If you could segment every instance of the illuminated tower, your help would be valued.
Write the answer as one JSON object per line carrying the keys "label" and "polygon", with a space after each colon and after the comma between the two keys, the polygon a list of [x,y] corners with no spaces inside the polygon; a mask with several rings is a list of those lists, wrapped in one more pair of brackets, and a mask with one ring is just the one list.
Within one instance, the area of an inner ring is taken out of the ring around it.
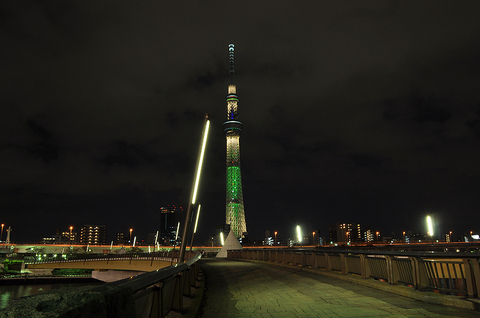
{"label": "illuminated tower", "polygon": [[238,102],[238,97],[236,94],[236,86],[233,82],[234,68],[234,45],[229,43],[230,75],[231,82],[228,88],[228,94],[226,98],[227,104],[227,120],[223,125],[226,138],[226,223],[229,224],[233,232],[237,238],[244,237],[247,231],[245,218],[243,197],[240,164],[240,136],[243,125],[237,118]]}

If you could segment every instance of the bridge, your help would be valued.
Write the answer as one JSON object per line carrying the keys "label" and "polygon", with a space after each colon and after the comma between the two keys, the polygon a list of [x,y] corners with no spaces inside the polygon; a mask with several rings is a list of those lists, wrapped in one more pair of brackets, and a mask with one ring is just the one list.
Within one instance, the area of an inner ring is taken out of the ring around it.
{"label": "bridge", "polygon": [[[382,317],[390,316],[411,317],[423,316],[438,317],[478,317],[480,284],[479,255],[475,253],[409,253],[370,251],[283,249],[262,249],[229,250],[227,259],[193,257],[187,263],[168,267],[107,284],[100,290],[95,286],[95,303],[91,300],[93,291],[72,292],[72,299],[78,299],[73,305],[63,293],[55,302],[55,306],[65,303],[70,304],[58,309],[64,316],[72,310],[92,312],[92,303],[102,304],[103,314],[97,317],[117,316],[124,312],[123,316],[136,317],[163,317],[175,315],[186,317]],[[8,310],[37,310],[45,307],[45,299],[33,301],[36,297],[30,297],[31,305],[21,299],[13,301]],[[79,297],[86,300],[78,304]]]}
{"label": "bridge", "polygon": [[[223,259],[202,259],[200,263],[205,272],[206,280],[205,302],[199,317],[338,317],[480,317],[477,311],[461,308],[463,299],[449,299],[447,295],[429,294],[416,291],[409,287],[389,285],[383,282],[370,282],[370,286],[358,284],[361,279],[345,280],[340,273],[328,276],[323,272],[291,265],[277,264],[254,260],[242,261]],[[458,307],[442,305],[442,302],[452,305],[452,301],[458,301]]]}

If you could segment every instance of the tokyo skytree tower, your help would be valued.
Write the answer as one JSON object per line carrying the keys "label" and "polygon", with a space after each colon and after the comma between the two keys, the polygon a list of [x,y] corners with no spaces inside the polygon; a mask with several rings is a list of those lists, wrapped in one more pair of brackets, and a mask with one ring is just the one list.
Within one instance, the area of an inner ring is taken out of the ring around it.
{"label": "tokyo skytree tower", "polygon": [[240,143],[239,145],[240,136],[243,125],[237,118],[238,102],[238,97],[236,94],[236,86],[233,82],[234,70],[234,44],[229,44],[230,74],[231,83],[228,87],[228,94],[226,98],[227,104],[227,120],[223,125],[226,138],[226,224],[230,224],[231,229],[237,238],[244,237],[247,231],[246,226],[243,197],[240,164]]}

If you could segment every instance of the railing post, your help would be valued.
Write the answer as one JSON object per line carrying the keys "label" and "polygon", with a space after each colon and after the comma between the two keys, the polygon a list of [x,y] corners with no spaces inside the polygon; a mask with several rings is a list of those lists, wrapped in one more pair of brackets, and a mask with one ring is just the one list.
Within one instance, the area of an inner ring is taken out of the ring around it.
{"label": "railing post", "polygon": [[385,255],[387,271],[387,283],[392,284],[394,284],[394,271],[392,257],[388,255]]}
{"label": "railing post", "polygon": [[343,275],[347,274],[348,270],[348,266],[346,262],[346,255],[342,253],[340,253],[341,272]]}
{"label": "railing post", "polygon": [[478,261],[475,259],[462,259],[464,265],[466,282],[467,286],[467,292],[469,297],[474,297],[478,296],[476,283],[475,281],[475,277],[474,270],[472,267],[472,261],[475,261],[477,264],[477,269],[478,267]]}
{"label": "railing post", "polygon": [[184,277],[183,277],[182,273],[180,273],[176,275],[175,280],[176,278],[174,292],[172,309],[178,312],[183,314],[183,281]]}
{"label": "railing post", "polygon": [[409,257],[409,258],[411,262],[412,271],[413,285],[414,289],[417,290],[419,289],[419,274],[418,276],[419,267],[418,269],[419,264],[415,257]]}
{"label": "railing post", "polygon": [[325,257],[325,267],[327,271],[331,271],[331,266],[329,258],[329,254],[328,253],[324,253]]}
{"label": "railing post", "polygon": [[191,273],[191,268],[188,268],[182,272],[182,276],[186,276],[183,279],[183,296],[191,297],[191,282],[190,284],[191,277],[190,279]]}
{"label": "railing post", "polygon": [[415,257],[413,260],[415,264],[414,269],[415,267],[415,272],[414,281],[416,285],[414,285],[414,289],[420,290],[428,286],[429,286],[428,278],[426,274],[425,268],[425,264],[421,258]]}
{"label": "railing post", "polygon": [[366,268],[365,255],[363,254],[358,255],[360,256],[361,275],[362,279],[366,279],[367,277],[367,272]]}
{"label": "railing post", "polygon": [[477,259],[472,259],[471,262],[472,269],[473,275],[473,282],[475,283],[476,291],[476,297],[478,297],[480,292],[480,271],[479,260]]}
{"label": "railing post", "polygon": [[301,267],[305,267],[306,265],[306,258],[305,251],[301,251]]}

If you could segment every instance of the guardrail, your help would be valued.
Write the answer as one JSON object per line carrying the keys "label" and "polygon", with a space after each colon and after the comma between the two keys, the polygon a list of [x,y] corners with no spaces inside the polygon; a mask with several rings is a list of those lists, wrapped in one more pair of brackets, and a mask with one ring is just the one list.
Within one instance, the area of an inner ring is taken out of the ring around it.
{"label": "guardrail", "polygon": [[108,284],[109,286],[130,287],[133,293],[133,300],[135,301],[136,317],[164,317],[172,310],[182,313],[184,310],[184,296],[191,297],[192,293],[192,288],[196,287],[197,279],[199,275],[199,268],[196,262],[202,257],[199,252],[195,256],[184,263],[175,265],[169,267],[122,280]]}
{"label": "guardrail", "polygon": [[244,249],[240,250],[228,250],[228,259],[247,259],[288,264],[304,267],[318,268],[328,271],[334,271],[344,274],[357,275],[364,279],[372,278],[392,284],[401,284],[410,286],[417,290],[429,290],[474,298],[478,298],[480,291],[480,270],[479,263],[480,255],[476,253],[445,253],[439,252],[423,253],[401,252],[355,251],[323,249],[319,250],[287,249]]}
{"label": "guardrail", "polygon": [[108,262],[111,260],[131,260],[135,259],[140,260],[170,260],[174,263],[177,262],[179,251],[175,250],[176,251],[163,251],[147,253],[135,253],[113,254],[81,253],[83,254],[46,254],[46,256],[39,258],[34,255],[28,256],[24,256],[24,262],[26,265],[33,264],[56,263],[75,262],[97,261],[99,260]]}
{"label": "guardrail", "polygon": [[191,297],[197,286],[200,269],[196,262],[201,258],[201,253],[196,253],[196,255],[184,263],[174,265],[100,286],[91,286],[65,290],[61,289],[10,301],[7,308],[0,311],[0,317],[22,317],[41,316],[45,310],[48,315],[65,317],[78,315],[81,311],[82,316],[109,317],[166,317],[169,312],[174,311],[184,314],[186,308],[184,300]]}

